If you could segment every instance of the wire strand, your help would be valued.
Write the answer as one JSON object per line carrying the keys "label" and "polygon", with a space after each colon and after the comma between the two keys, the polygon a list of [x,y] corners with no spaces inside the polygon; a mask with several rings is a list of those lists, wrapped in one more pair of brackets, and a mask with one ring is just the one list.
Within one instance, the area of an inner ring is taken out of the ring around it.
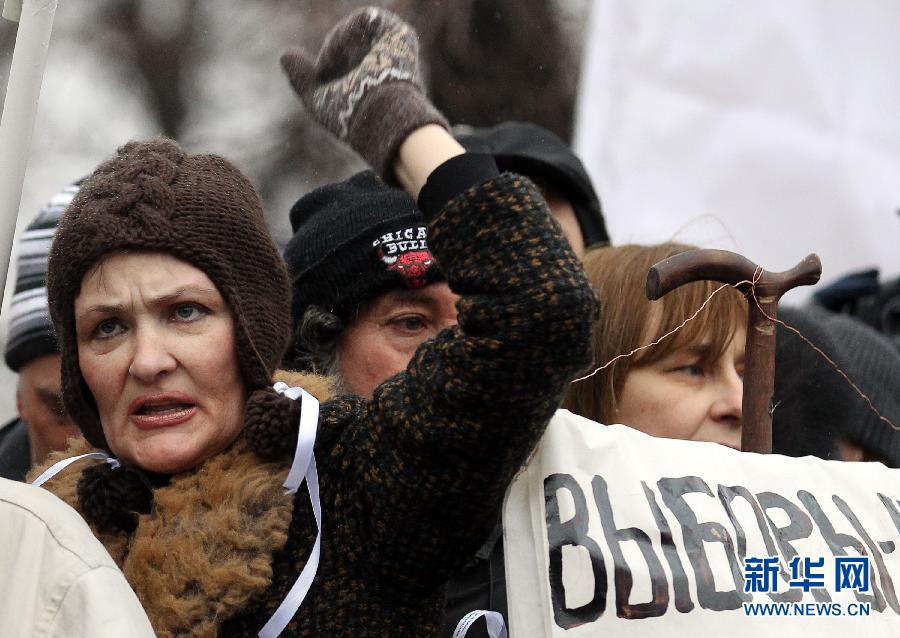
{"label": "wire strand", "polygon": [[750,287],[749,294],[760,313],[769,320],[784,327],[797,335],[810,347],[825,360],[866,403],[871,411],[882,421],[897,432],[900,428],[887,417],[881,414],[867,394],[842,370],[838,364],[814,343],[794,327],[766,313],[761,306],[756,294],[756,285],[763,273],[763,269],[758,265],[751,280],[744,280],[735,284],[724,284],[715,289],[694,313],[677,326],[651,343],[637,347],[629,352],[620,354],[614,357],[588,374],[574,379],[571,383],[577,383],[589,379],[614,364],[618,360],[631,357],[642,351],[659,345],[662,341],[678,332],[697,317],[718,293],[729,286],[737,288],[748,283]]}
{"label": "wire strand", "polygon": [[754,286],[751,290],[754,302],[761,314],[769,320],[784,327],[794,333],[826,361],[866,403],[871,411],[877,416],[877,418],[885,423],[895,431],[900,431],[900,428],[889,419],[880,413],[870,398],[840,367],[836,362],[814,343],[797,329],[781,320],[771,316],[763,310],[757,299]]}
{"label": "wire strand", "polygon": [[[603,365],[598,367],[588,374],[584,376],[574,379],[572,383],[580,382],[588,379],[605,369],[620,359],[631,357],[641,351],[654,347],[683,328],[690,322],[696,318],[710,302],[716,294],[725,288],[733,286],[730,284],[723,284],[714,290],[697,310],[680,324],[651,343],[635,348],[629,352],[617,355]],[[734,288],[744,284],[753,284],[750,280],[745,280],[733,285]]]}

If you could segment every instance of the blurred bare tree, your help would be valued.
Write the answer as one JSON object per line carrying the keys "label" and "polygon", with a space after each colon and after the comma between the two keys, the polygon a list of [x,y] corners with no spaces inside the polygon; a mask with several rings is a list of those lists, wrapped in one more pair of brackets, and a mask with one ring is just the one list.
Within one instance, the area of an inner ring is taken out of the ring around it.
{"label": "blurred bare tree", "polygon": [[185,66],[190,63],[190,47],[193,43],[197,19],[197,0],[181,0],[177,3],[166,3],[165,11],[153,11],[151,2],[119,2],[110,5],[108,11],[103,14],[101,28],[120,35],[114,41],[119,55],[126,51],[133,62],[135,69],[141,76],[148,89],[148,97],[163,134],[170,137],[179,137],[181,126],[189,107],[183,88],[182,78]]}
{"label": "blurred bare tree", "polygon": [[[97,0],[83,7],[61,1],[56,18],[36,143],[68,149],[68,157],[93,154],[45,192],[79,175],[126,141],[121,136],[165,135],[177,139],[191,150],[218,152],[234,160],[258,185],[275,238],[282,244],[290,234],[286,211],[297,197],[314,187],[346,177],[364,166],[356,155],[333,139],[306,115],[277,68],[278,52],[290,45],[316,52],[331,26],[352,10],[369,3],[358,0],[261,0],[252,4],[236,0],[201,2],[197,0]],[[451,122],[482,126],[508,119],[528,119],[543,125],[567,140],[571,137],[581,35],[571,33],[588,0],[397,0],[376,2],[397,12],[419,30],[429,94]],[[8,71],[16,25],[4,20],[0,30],[0,71]],[[65,96],[53,96],[60,77],[66,77]],[[42,153],[55,156],[50,147]]]}
{"label": "blurred bare tree", "polygon": [[429,70],[429,91],[433,100],[451,122],[485,126],[511,119],[529,120],[548,128],[567,141],[571,141],[581,46],[579,41],[570,37],[560,19],[560,6],[553,0],[408,0],[399,5],[408,14],[420,34],[423,55]]}

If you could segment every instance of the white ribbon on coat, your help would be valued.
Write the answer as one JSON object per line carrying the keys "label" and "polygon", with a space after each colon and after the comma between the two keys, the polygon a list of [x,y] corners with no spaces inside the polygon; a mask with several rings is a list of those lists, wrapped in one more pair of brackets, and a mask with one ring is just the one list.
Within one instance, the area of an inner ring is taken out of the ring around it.
{"label": "white ribbon on coat", "polygon": [[451,638],[464,638],[470,628],[479,618],[484,617],[487,625],[487,628],[490,638],[507,638],[507,630],[502,615],[498,611],[476,610],[465,615],[459,622]]}
{"label": "white ribbon on coat", "polygon": [[293,463],[284,484],[287,495],[296,493],[305,478],[317,526],[317,536],[313,547],[305,566],[289,592],[270,619],[257,635],[261,638],[276,638],[286,627],[299,609],[313,582],[320,562],[321,538],[321,508],[317,470],[313,452],[318,425],[319,403],[317,399],[301,388],[289,386],[281,381],[274,385],[275,390],[293,400],[302,399],[298,438]]}
{"label": "white ribbon on coat", "polygon": [[31,483],[35,486],[40,486],[48,480],[70,465],[80,460],[90,458],[104,461],[111,465],[114,469],[120,467],[120,462],[115,458],[103,452],[94,452],[68,458],[56,463],[46,470]]}

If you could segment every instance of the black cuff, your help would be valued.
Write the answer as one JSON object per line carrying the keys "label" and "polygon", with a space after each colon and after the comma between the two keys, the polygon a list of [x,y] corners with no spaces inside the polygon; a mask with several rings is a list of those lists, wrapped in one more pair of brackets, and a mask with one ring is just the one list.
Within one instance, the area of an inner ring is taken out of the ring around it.
{"label": "black cuff", "polygon": [[419,194],[417,204],[427,222],[431,221],[451,199],[464,192],[474,185],[498,176],[500,172],[492,155],[484,153],[467,153],[452,157],[433,170]]}

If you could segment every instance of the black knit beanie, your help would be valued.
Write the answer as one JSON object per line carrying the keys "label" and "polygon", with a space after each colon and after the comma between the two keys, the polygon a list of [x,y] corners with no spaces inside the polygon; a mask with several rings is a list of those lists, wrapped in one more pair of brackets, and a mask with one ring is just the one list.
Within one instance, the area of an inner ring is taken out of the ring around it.
{"label": "black knit beanie", "polygon": [[455,137],[467,151],[489,153],[493,155],[500,170],[518,173],[537,181],[542,179],[559,190],[571,203],[587,246],[610,242],[599,199],[594,190],[592,182],[579,158],[572,152],[571,148],[551,131],[529,122],[507,121],[492,127],[454,133]]}
{"label": "black knit beanie", "polygon": [[238,363],[248,394],[268,386],[287,345],[290,332],[288,299],[289,282],[284,265],[265,224],[259,199],[249,180],[224,158],[213,155],[190,155],[169,139],[130,142],[119,149],[115,157],[99,166],[86,180],[61,219],[49,259],[48,290],[51,314],[59,340],[62,359],[62,393],[67,412],[93,446],[107,448],[94,400],[79,370],[73,305],[85,274],[108,253],[126,250],[166,252],[204,272],[216,286],[234,314]]}
{"label": "black knit beanie", "polygon": [[[776,368],[773,421],[773,444],[776,452],[797,456],[804,454],[836,457],[835,450],[826,455],[821,454],[822,447],[830,447],[826,441],[844,437],[875,456],[885,460],[890,467],[900,467],[900,433],[881,420],[838,372],[795,333],[779,326],[777,334]],[[817,308],[802,309],[786,307],[779,309],[779,318],[797,329],[828,355],[870,399],[881,414],[900,427],[900,354],[884,336],[854,319]],[[804,436],[812,447],[803,444]]]}
{"label": "black knit beanie", "polygon": [[8,309],[8,323],[5,359],[9,368],[18,372],[22,366],[42,356],[60,353],[49,314],[47,295],[47,279],[48,257],[59,219],[78,191],[78,185],[70,185],[55,195],[44,207],[19,238],[18,243],[15,290]]}
{"label": "black knit beanie", "polygon": [[298,200],[291,209],[290,220],[294,234],[286,246],[285,256],[292,281],[292,318],[296,325],[310,305],[316,305],[344,319],[363,301],[389,289],[422,287],[443,278],[428,247],[425,221],[411,196],[403,191],[389,187],[370,170],[357,174],[345,181],[316,189]]}

